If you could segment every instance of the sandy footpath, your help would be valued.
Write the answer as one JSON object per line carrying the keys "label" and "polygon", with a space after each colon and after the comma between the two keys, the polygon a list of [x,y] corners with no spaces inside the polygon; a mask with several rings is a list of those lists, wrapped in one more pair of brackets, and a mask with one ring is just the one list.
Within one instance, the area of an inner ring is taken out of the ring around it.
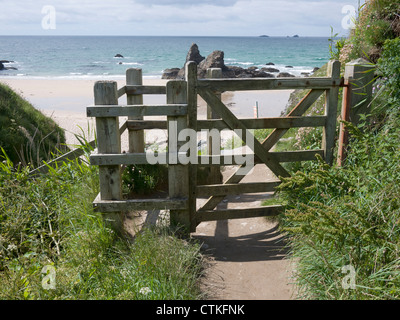
{"label": "sandy footpath", "polygon": [[[192,236],[204,242],[205,253],[209,256],[212,262],[206,273],[204,288],[210,299],[245,300],[249,299],[272,300],[284,300],[291,299],[293,290],[290,284],[290,264],[285,258],[284,240],[277,230],[276,224],[269,222],[264,218],[255,218],[213,222],[204,222],[199,225],[196,232]],[[66,132],[67,144],[77,144],[74,134],[84,135],[90,140],[93,136],[95,126],[94,119],[86,117],[86,107],[93,104],[93,87],[96,80],[14,79],[0,78],[0,82],[7,84],[45,114],[53,118]],[[222,100],[236,116],[243,118],[253,118],[253,107],[258,101],[259,109],[259,117],[279,117],[286,106],[291,90],[271,91],[227,92],[222,94]],[[268,198],[271,194],[244,195],[227,197],[220,205],[229,208],[245,208],[259,206],[262,200]],[[264,182],[275,178],[267,168],[257,166],[246,182]],[[166,141],[166,133],[159,130],[147,131],[146,136],[147,142]],[[165,104],[165,95],[144,96],[144,103],[153,104]],[[199,119],[206,119],[206,103],[200,98],[198,104]],[[145,79],[144,85],[156,85],[165,84],[166,80]],[[126,135],[122,140],[122,150],[126,149]],[[124,85],[124,80],[118,80],[118,89]],[[127,99],[122,97],[118,103],[125,104]],[[230,172],[224,172],[225,177]]]}

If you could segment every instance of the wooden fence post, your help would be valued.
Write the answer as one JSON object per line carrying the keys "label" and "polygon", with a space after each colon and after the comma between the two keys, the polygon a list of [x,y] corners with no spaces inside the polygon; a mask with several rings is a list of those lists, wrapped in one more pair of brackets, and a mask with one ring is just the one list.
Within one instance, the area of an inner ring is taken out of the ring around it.
{"label": "wooden fence post", "polygon": [[[128,130],[129,140],[129,153],[145,153],[145,145],[144,130],[134,131]],[[142,69],[131,68],[126,70],[126,85],[143,85],[142,74]],[[143,105],[143,95],[131,95],[127,94],[127,105]],[[128,120],[143,120],[143,117],[139,116],[140,117],[128,117]]]}
{"label": "wooden fence post", "polygon": [[340,79],[340,62],[337,60],[331,60],[328,64],[327,76],[335,80],[336,86],[326,90],[325,116],[327,117],[327,122],[323,130],[322,150],[324,150],[325,160],[329,165],[333,165],[334,150],[336,133],[338,100],[339,89]]}
{"label": "wooden fence post", "polygon": [[[194,61],[188,61],[185,66],[185,72],[187,88],[188,117],[188,127],[196,132],[197,132],[197,65]],[[191,232],[196,232],[197,223],[197,219],[196,215],[197,211],[197,172],[198,164],[189,164],[189,188],[188,192],[189,197],[188,202],[188,212],[190,221],[189,230]],[[196,151],[196,157],[197,155],[197,149]]]}
{"label": "wooden fence post", "polygon": [[[222,180],[221,167],[217,166],[211,166],[206,169],[209,171],[207,180],[209,184],[221,184]],[[215,79],[222,78],[222,68],[208,68],[206,76],[209,79]],[[213,111],[210,105],[207,104],[207,120],[220,119],[219,115]],[[207,141],[208,155],[220,155],[220,152],[216,154],[213,154],[213,142],[210,134],[208,134]],[[216,93],[216,95],[221,101],[221,93]],[[220,139],[221,142],[221,136]]]}
{"label": "wooden fence post", "polygon": [[[167,116],[168,136],[168,173],[169,195],[170,198],[178,198],[189,199],[189,166],[187,165],[179,164],[178,153],[180,149],[186,142],[184,141],[178,141],[178,136],[180,132],[188,127],[188,115],[182,116]],[[187,104],[187,88],[186,81],[169,81],[166,86],[167,96],[167,104]],[[170,210],[170,217],[171,225],[178,225],[183,226],[188,232],[191,228],[190,214],[187,208],[183,210]]]}
{"label": "wooden fence post", "polygon": [[[96,129],[98,145],[98,154],[117,154],[121,153],[121,141],[119,129],[119,121],[118,117],[96,117]],[[100,200],[122,200],[121,173],[119,164],[110,166],[99,166],[100,196]],[[118,105],[118,97],[117,82],[113,81],[97,81],[94,86],[94,99],[95,105]],[[124,217],[123,213],[119,213],[103,214],[106,225],[110,226],[119,236],[124,233],[123,223]]]}
{"label": "wooden fence post", "polygon": [[[367,114],[370,104],[372,96],[372,85],[374,74],[373,70],[374,66],[369,64],[365,59],[357,59],[346,64],[345,69],[344,80],[345,86],[343,92],[341,119],[345,121],[350,122],[356,125],[358,124],[360,118],[360,114]],[[342,166],[346,156],[346,150],[348,142],[348,132],[342,122],[340,126],[339,145],[337,162],[339,166]]]}

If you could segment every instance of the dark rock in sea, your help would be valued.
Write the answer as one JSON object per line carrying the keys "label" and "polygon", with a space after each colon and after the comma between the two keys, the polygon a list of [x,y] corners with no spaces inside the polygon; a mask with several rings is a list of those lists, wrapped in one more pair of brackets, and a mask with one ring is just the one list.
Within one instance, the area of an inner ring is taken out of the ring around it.
{"label": "dark rock in sea", "polygon": [[281,71],[275,68],[270,67],[268,68],[263,67],[262,69],[261,67],[261,71],[267,72],[278,73]]}
{"label": "dark rock in sea", "polygon": [[277,78],[288,77],[295,77],[295,76],[289,73],[285,72],[282,72],[278,74]]}
{"label": "dark rock in sea", "polygon": [[180,70],[180,68],[173,68],[169,69],[165,69],[162,76],[162,79],[176,79],[177,76]]}
{"label": "dark rock in sea", "polygon": [[0,62],[0,70],[5,70],[5,68],[2,62]]}
{"label": "dark rock in sea", "polygon": [[294,35],[293,38],[299,38],[299,35]]}
{"label": "dark rock in sea", "polygon": [[113,57],[118,58],[124,58],[123,55],[119,54],[117,54]]}
{"label": "dark rock in sea", "polygon": [[258,78],[272,78],[276,77],[272,74],[264,71],[256,70],[258,71],[252,72],[252,76]]}
{"label": "dark rock in sea", "polygon": [[203,56],[201,56],[199,49],[197,44],[193,43],[190,48],[189,50],[186,58],[186,62],[191,61],[193,61],[199,64],[206,58]]}
{"label": "dark rock in sea", "polygon": [[312,71],[312,73],[314,73],[320,69],[319,67],[315,67]]}
{"label": "dark rock in sea", "polygon": [[[223,78],[253,78],[257,77],[268,78],[275,76],[269,72],[279,72],[279,69],[269,68],[263,68],[260,70],[254,66],[246,69],[236,66],[226,66],[224,60],[224,52],[219,50],[215,50],[205,58],[201,55],[198,47],[196,44],[192,44],[187,55],[185,64],[189,61],[193,61],[197,63],[198,67],[198,78],[205,78],[207,73],[207,69],[212,68],[221,68]],[[185,79],[185,69],[184,67],[180,69],[177,68],[167,69],[163,72],[162,79]],[[268,65],[274,65],[272,62]]]}
{"label": "dark rock in sea", "polygon": [[265,65],[269,66],[276,65],[274,63],[270,62]]}
{"label": "dark rock in sea", "polygon": [[293,66],[287,65],[289,66],[285,66],[285,68],[293,68]]}
{"label": "dark rock in sea", "polygon": [[305,77],[311,76],[310,75],[310,73],[306,72],[302,72],[301,75]]}
{"label": "dark rock in sea", "polygon": [[207,70],[209,68],[218,68],[225,69],[224,56],[224,52],[219,50],[214,50],[211,54],[207,56],[207,58],[200,62],[199,67],[199,69]]}
{"label": "dark rock in sea", "polygon": [[269,38],[269,36],[267,35],[262,35],[258,37]]}

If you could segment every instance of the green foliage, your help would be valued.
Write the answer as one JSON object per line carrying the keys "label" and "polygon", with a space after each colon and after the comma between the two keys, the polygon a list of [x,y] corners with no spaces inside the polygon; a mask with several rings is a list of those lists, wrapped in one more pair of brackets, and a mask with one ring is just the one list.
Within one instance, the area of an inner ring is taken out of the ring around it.
{"label": "green foliage", "polygon": [[329,43],[329,47],[330,59],[334,60],[338,60],[340,56],[342,50],[345,45],[346,40],[345,38],[341,38],[337,39],[338,33],[334,34],[333,32],[333,28],[331,26],[331,37],[328,39]]}
{"label": "green foliage", "polygon": [[126,193],[143,194],[148,194],[159,189],[163,187],[163,185],[167,180],[168,175],[167,166],[159,165],[130,165],[125,168],[122,175],[123,187]]}
{"label": "green foliage", "polygon": [[[284,180],[277,193],[286,206],[286,211],[280,218],[282,229],[286,231],[289,238],[292,258],[296,261],[295,283],[298,289],[298,297],[308,299],[400,299],[400,293],[400,161],[400,62],[399,58],[400,40],[392,38],[396,30],[397,13],[400,7],[398,1],[367,1],[362,11],[355,31],[350,37],[341,52],[340,61],[367,55],[370,49],[380,47],[376,71],[379,77],[374,84],[374,92],[370,115],[361,115],[361,122],[357,127],[344,121],[350,133],[351,140],[348,146],[346,161],[344,167],[329,167],[320,159],[315,165],[298,167],[301,171],[292,170],[293,176]],[[307,144],[311,145],[321,135],[299,130],[297,146],[302,148]],[[348,266],[354,270],[354,290],[345,285]],[[391,30],[386,32],[389,22]]]}
{"label": "green foliage", "polygon": [[52,120],[44,115],[7,86],[1,83],[0,88],[0,145],[5,151],[14,163],[22,162],[23,165],[31,164],[33,167],[41,164],[43,160],[47,160],[52,157],[52,153],[56,153],[60,150],[65,151],[65,140],[64,131]]}
{"label": "green foliage", "polygon": [[[400,276],[398,255],[400,251],[400,227],[398,223],[400,215],[400,165],[398,161],[400,150],[400,137],[398,129],[388,127],[382,132],[361,132],[358,128],[349,127],[354,138],[346,167],[342,168],[329,167],[320,159],[320,167],[312,172],[298,172],[291,178],[285,179],[283,184],[279,187],[281,197],[287,201],[287,209],[283,221],[284,228],[292,237],[291,245],[293,257],[298,258],[297,273],[297,284],[304,297],[315,299],[396,299],[400,298]],[[356,290],[345,289],[341,284],[344,276],[341,271],[346,264],[354,267],[357,275]]]}
{"label": "green foliage", "polygon": [[393,32],[391,28],[391,24],[389,21],[385,20],[373,20],[366,26],[366,30],[364,32],[365,41],[370,44],[373,45],[380,47],[382,46],[386,39],[394,37],[393,36]]}
{"label": "green foliage", "polygon": [[390,0],[368,0],[362,7],[354,29],[347,40],[339,60],[344,63],[356,58],[362,57],[376,63],[382,52],[382,46],[387,39],[392,39],[400,36],[400,20],[398,14],[400,11],[400,3],[398,0],[394,1]]}
{"label": "green foliage", "polygon": [[385,41],[384,46],[384,50],[382,55],[378,62],[379,68],[378,70],[380,74],[384,79],[384,83],[387,88],[388,95],[387,96],[389,104],[400,101],[400,42],[400,37],[392,40],[389,39]]}
{"label": "green foliage", "polygon": [[[98,168],[88,165],[88,152],[82,161],[69,161],[52,170],[47,174],[33,178],[28,176],[28,168],[14,166],[11,160],[4,154],[4,161],[0,162],[0,299],[27,299],[31,300],[66,299],[196,299],[200,296],[199,281],[202,265],[202,259],[198,244],[179,239],[166,226],[137,233],[134,244],[119,238],[105,225],[101,215],[93,212],[92,202],[98,191]],[[55,289],[46,290],[42,283],[45,276],[42,269],[46,266],[53,266],[56,276]]]}

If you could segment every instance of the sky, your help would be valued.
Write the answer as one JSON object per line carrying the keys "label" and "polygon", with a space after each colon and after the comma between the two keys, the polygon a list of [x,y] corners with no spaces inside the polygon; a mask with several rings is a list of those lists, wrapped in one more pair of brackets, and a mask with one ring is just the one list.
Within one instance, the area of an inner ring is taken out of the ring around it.
{"label": "sky", "polygon": [[0,0],[0,35],[121,35],[144,36],[257,36],[261,35],[278,36],[292,36],[296,34],[302,36],[331,36],[331,26],[336,34],[343,35],[348,35],[350,21],[358,7],[360,0],[323,0],[319,1],[305,0],[146,0]]}

